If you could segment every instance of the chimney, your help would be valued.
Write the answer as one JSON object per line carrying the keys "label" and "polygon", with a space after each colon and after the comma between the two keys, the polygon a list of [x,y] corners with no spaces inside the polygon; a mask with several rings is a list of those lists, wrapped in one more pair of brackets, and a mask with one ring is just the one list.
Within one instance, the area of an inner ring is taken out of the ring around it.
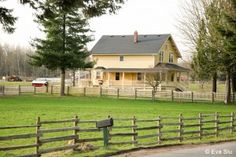
{"label": "chimney", "polygon": [[134,43],[138,43],[138,32],[136,30],[134,33]]}

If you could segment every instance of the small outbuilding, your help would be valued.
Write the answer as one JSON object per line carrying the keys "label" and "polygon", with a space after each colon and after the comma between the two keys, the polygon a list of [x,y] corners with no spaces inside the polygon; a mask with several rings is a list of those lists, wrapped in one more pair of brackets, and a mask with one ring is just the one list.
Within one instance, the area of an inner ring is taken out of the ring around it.
{"label": "small outbuilding", "polygon": [[32,81],[32,86],[37,87],[48,86],[48,82],[46,81],[39,81],[36,80]]}

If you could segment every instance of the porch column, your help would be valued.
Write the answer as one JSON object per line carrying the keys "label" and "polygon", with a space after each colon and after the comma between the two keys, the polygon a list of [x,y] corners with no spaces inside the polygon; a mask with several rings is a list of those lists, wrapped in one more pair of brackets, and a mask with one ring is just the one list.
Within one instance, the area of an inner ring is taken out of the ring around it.
{"label": "porch column", "polygon": [[110,85],[110,72],[106,73],[108,74],[108,89]]}
{"label": "porch column", "polygon": [[160,74],[159,78],[160,76],[159,80],[160,80],[159,88],[161,92],[162,88],[162,72],[161,70],[159,74]]}
{"label": "porch column", "polygon": [[162,72],[160,70],[159,75],[159,79],[161,83],[162,80]]}
{"label": "porch column", "polygon": [[122,76],[122,89],[124,89],[124,85],[125,73],[123,71]]}
{"label": "porch column", "polygon": [[177,82],[177,72],[175,70],[174,75],[174,82]]}
{"label": "porch column", "polygon": [[179,82],[181,82],[181,78],[180,80],[181,76],[181,72],[179,72]]}
{"label": "porch column", "polygon": [[168,72],[165,73],[165,79],[167,85],[168,82]]}
{"label": "porch column", "polygon": [[104,72],[101,71],[101,80],[103,80],[103,76]]}
{"label": "porch column", "polygon": [[144,89],[146,89],[146,71],[144,74]]}
{"label": "porch column", "polygon": [[190,77],[189,79],[190,75],[188,71],[187,74],[187,82],[189,86],[190,81]]}

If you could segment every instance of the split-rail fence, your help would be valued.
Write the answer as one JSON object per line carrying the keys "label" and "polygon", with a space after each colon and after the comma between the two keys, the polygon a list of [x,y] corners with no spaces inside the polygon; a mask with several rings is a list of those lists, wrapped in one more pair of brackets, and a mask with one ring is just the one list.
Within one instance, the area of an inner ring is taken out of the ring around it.
{"label": "split-rail fence", "polygon": [[[157,116],[152,119],[139,119],[138,117],[122,118],[114,118],[114,125],[108,128],[108,147],[121,146],[125,147],[126,146],[134,147],[166,144],[170,142],[174,144],[191,141],[192,142],[202,140],[209,140],[216,139],[220,137],[227,138],[231,134],[231,138],[235,136],[236,128],[236,118],[235,113],[214,113],[208,114],[199,113],[199,115],[191,116],[185,116],[181,114],[172,117],[164,116]],[[90,151],[98,148],[103,147],[103,138],[102,130],[96,127],[97,120],[83,120],[76,116],[71,119],[57,120],[44,120],[38,117],[34,125],[0,126],[0,138],[0,151],[12,151],[16,150],[16,155],[27,157],[38,157],[44,154],[66,150],[83,151],[83,145],[88,144],[93,147]],[[34,149],[28,154],[23,154],[22,149]],[[21,139],[25,140],[23,145],[22,143],[16,145],[16,141]],[[59,141],[63,143],[58,144]]]}

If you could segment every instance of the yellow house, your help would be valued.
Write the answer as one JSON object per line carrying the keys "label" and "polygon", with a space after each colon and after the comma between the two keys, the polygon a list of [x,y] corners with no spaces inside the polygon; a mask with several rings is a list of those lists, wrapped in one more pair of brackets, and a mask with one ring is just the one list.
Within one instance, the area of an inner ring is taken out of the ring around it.
{"label": "yellow house", "polygon": [[162,86],[177,86],[179,81],[180,76],[183,72],[187,73],[189,70],[178,65],[178,59],[182,57],[171,35],[170,34],[152,35],[138,35],[138,31],[134,31],[134,35],[108,35],[102,36],[100,40],[96,44],[91,51],[91,57],[96,63],[94,68],[91,73],[92,84],[96,86],[97,85],[101,84],[106,87],[113,87],[124,88],[129,87],[140,88],[144,88],[148,87],[146,80],[147,75],[150,73],[159,73]]}

